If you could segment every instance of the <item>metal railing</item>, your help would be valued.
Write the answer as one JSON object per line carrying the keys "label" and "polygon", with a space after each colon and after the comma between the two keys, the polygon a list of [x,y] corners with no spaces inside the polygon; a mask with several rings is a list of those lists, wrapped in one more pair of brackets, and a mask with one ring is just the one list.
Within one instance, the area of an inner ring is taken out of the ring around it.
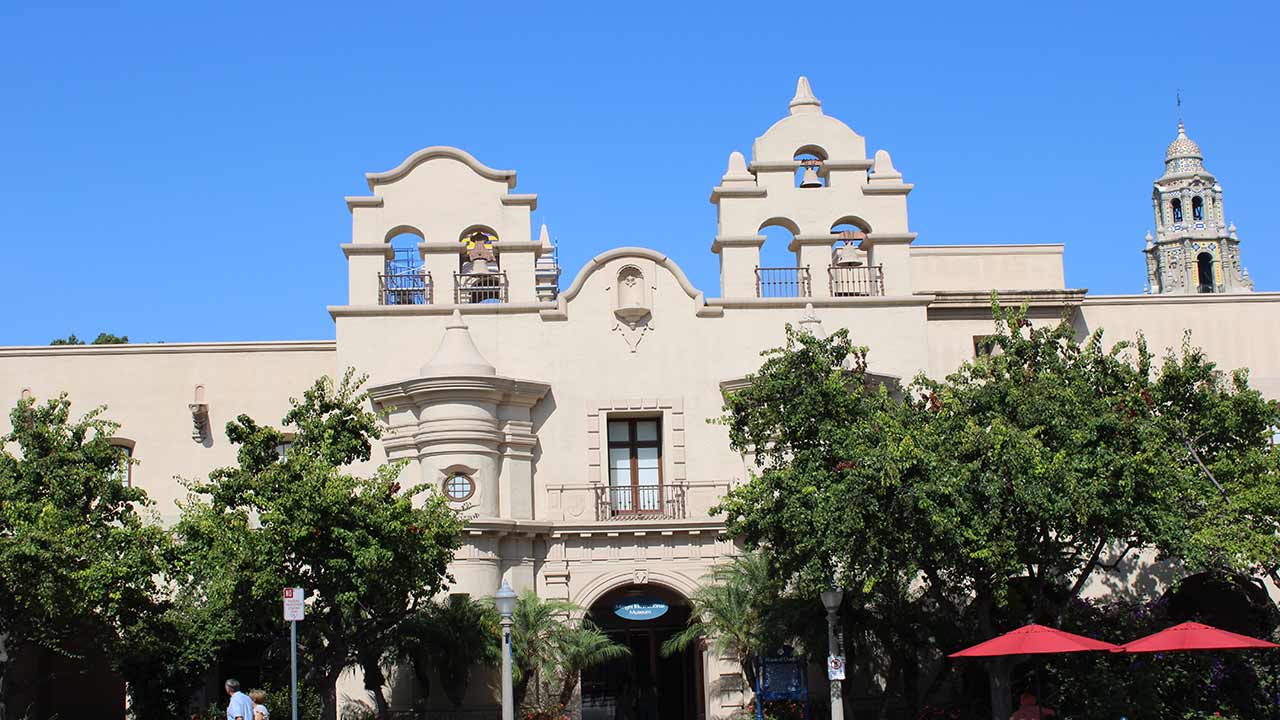
{"label": "metal railing", "polygon": [[421,272],[379,274],[379,305],[419,305],[432,303],[432,287],[429,273]]}
{"label": "metal railing", "polygon": [[650,518],[681,519],[686,518],[686,488],[682,485],[644,485],[600,486],[596,487],[596,520],[614,520]]}
{"label": "metal railing", "polygon": [[507,302],[507,295],[508,285],[506,273],[501,271],[493,273],[454,273],[455,289],[455,302],[459,304],[469,304]]}
{"label": "metal railing", "polygon": [[808,267],[756,267],[756,287],[757,297],[811,297],[811,289],[810,272]]}
{"label": "metal railing", "polygon": [[883,269],[881,265],[873,266],[829,266],[829,283],[830,293],[833,297],[878,296],[884,295],[883,276]]}

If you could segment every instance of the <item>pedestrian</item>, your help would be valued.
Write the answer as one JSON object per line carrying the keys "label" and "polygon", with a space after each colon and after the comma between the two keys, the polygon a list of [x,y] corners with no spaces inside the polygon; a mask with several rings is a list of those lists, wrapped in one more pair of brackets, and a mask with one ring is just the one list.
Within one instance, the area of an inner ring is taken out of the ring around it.
{"label": "pedestrian", "polygon": [[229,697],[226,716],[228,720],[254,720],[254,705],[249,696],[240,691],[240,684],[238,680],[230,678],[225,681],[224,687]]}
{"label": "pedestrian", "polygon": [[269,720],[269,711],[265,705],[266,696],[266,692],[260,689],[250,691],[249,696],[254,704],[253,708],[254,720]]}

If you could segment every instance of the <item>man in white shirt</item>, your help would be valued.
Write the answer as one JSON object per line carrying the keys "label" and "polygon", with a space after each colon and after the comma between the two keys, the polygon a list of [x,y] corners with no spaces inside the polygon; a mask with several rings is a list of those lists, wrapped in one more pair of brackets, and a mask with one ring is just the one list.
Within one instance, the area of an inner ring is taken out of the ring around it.
{"label": "man in white shirt", "polygon": [[234,679],[227,679],[224,687],[230,698],[227,709],[227,720],[253,720],[254,716],[252,700],[248,695],[240,691],[240,683]]}

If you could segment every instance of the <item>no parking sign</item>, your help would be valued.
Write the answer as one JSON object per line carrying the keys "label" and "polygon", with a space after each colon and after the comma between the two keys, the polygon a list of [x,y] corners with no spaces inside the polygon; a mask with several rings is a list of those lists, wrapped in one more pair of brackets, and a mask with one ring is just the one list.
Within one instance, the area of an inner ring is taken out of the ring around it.
{"label": "no parking sign", "polygon": [[828,657],[827,666],[828,680],[845,680],[845,658],[842,656],[832,655]]}

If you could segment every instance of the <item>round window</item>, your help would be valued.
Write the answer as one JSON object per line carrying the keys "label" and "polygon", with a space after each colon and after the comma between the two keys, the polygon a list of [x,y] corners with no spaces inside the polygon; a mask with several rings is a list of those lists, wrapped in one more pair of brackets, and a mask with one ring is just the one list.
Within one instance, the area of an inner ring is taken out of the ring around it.
{"label": "round window", "polygon": [[447,497],[452,501],[464,501],[470,499],[475,491],[475,483],[471,477],[461,472],[450,475],[445,481],[444,486],[444,491]]}

